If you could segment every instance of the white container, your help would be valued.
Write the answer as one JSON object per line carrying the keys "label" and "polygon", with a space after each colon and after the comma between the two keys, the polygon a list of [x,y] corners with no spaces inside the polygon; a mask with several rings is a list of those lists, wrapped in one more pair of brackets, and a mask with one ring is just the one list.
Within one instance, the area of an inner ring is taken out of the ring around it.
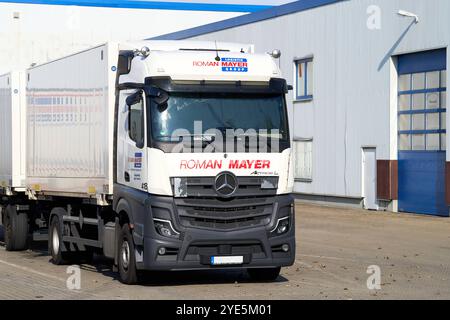
{"label": "white container", "polygon": [[25,176],[26,158],[25,154],[26,120],[25,110],[26,106],[25,95],[25,83],[24,74],[19,72],[11,72],[0,76],[0,187],[7,193],[14,191],[24,191],[25,183]]}
{"label": "white container", "polygon": [[112,194],[113,186],[113,138],[116,64],[118,57],[117,45],[107,44],[32,68],[27,71],[27,126],[28,130],[27,141],[27,188],[32,191],[51,195],[84,196],[95,197],[106,194]]}

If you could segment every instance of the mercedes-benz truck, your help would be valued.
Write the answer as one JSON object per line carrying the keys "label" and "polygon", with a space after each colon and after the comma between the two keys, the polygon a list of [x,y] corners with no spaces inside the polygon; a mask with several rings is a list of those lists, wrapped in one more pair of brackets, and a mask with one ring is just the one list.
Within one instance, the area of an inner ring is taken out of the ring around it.
{"label": "mercedes-benz truck", "polygon": [[77,263],[91,259],[94,253],[111,258],[123,284],[137,283],[141,271],[245,268],[256,279],[275,279],[283,266],[293,265],[295,255],[293,180],[293,168],[286,102],[287,85],[272,54],[255,54],[252,45],[216,42],[164,41],[144,41],[133,43],[109,43],[28,69],[25,73],[0,76],[1,104],[1,155],[0,171],[1,215],[7,250],[25,250],[32,240],[48,240],[49,253],[54,264]]}

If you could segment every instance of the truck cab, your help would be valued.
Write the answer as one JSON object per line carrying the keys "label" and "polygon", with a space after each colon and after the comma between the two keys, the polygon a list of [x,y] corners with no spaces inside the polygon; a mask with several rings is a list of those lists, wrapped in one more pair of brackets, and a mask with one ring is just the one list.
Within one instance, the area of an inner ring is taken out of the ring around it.
{"label": "truck cab", "polygon": [[181,270],[231,268],[247,268],[251,276],[260,279],[276,279],[282,266],[291,266],[295,260],[294,201],[292,196],[293,178],[289,129],[285,95],[289,89],[274,59],[270,54],[255,54],[251,45],[205,42],[150,42],[121,47],[117,69],[115,120],[115,152],[113,209],[124,222],[118,233],[116,262],[123,282],[134,283],[139,270]]}

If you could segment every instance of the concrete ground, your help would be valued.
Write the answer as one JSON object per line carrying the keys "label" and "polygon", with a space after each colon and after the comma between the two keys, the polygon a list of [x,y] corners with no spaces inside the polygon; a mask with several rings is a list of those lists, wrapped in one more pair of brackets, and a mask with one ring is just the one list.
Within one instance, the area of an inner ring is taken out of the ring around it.
{"label": "concrete ground", "polygon": [[[252,282],[244,271],[225,271],[154,273],[147,274],[143,284],[138,286],[127,286],[120,284],[107,261],[96,258],[94,265],[81,265],[81,290],[70,290],[66,288],[67,266],[55,266],[50,263],[44,245],[25,252],[6,252],[3,243],[0,243],[0,299],[194,299],[450,299],[450,219],[415,215],[386,213],[328,207],[298,203],[297,208],[297,253],[295,265],[284,269],[275,283]],[[374,265],[379,266],[381,273],[381,290],[371,290],[367,289],[368,267]],[[0,226],[0,241],[4,238]]]}

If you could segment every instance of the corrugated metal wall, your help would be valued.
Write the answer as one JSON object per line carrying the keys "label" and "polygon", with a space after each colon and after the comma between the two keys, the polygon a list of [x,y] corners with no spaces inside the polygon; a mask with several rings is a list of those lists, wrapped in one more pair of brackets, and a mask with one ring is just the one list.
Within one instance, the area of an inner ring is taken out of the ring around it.
{"label": "corrugated metal wall", "polygon": [[[255,44],[257,52],[270,51],[275,48],[282,49],[281,68],[290,83],[294,81],[294,59],[314,55],[314,99],[310,102],[293,102],[294,92],[289,96],[289,109],[293,138],[313,138],[313,182],[297,182],[294,191],[312,194],[352,197],[361,197],[362,189],[361,167],[363,146],[373,146],[377,148],[377,159],[397,159],[396,103],[396,71],[390,57],[404,53],[446,47],[450,41],[450,1],[443,0],[352,0],[305,11],[197,37],[193,39],[250,42]],[[369,29],[366,24],[368,20],[379,8],[380,29]],[[413,19],[397,15],[399,8],[419,14],[420,23],[412,24]]]}

